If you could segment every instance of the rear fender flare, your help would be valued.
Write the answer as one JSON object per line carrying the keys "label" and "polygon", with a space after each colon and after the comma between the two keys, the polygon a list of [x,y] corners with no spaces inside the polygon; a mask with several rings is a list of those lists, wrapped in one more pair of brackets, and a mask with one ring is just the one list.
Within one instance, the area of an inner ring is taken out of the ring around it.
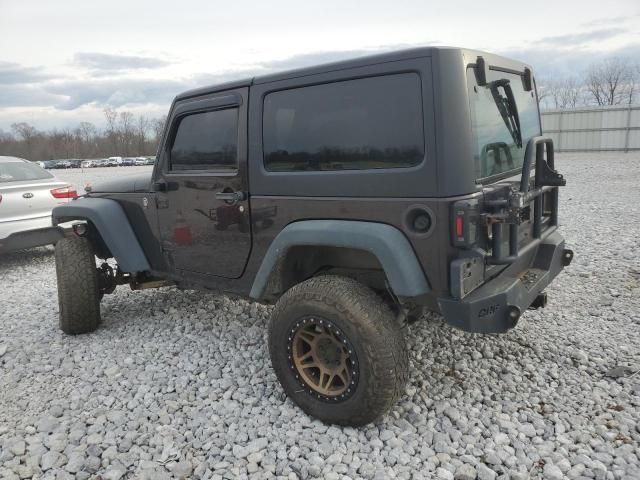
{"label": "rear fender flare", "polygon": [[394,227],[386,224],[362,221],[332,220],[305,220],[289,224],[278,234],[270,246],[255,277],[249,296],[254,299],[263,298],[271,274],[280,259],[284,257],[288,249],[295,246],[327,246],[359,249],[373,254],[379,261],[395,294],[400,297],[417,297],[430,292],[430,287],[414,251],[410,243],[401,231]]}
{"label": "rear fender flare", "polygon": [[54,208],[52,212],[53,225],[74,220],[86,220],[91,222],[97,230],[105,244],[109,249],[122,271],[130,273],[150,270],[150,265],[124,211],[118,202],[111,199],[84,197]]}

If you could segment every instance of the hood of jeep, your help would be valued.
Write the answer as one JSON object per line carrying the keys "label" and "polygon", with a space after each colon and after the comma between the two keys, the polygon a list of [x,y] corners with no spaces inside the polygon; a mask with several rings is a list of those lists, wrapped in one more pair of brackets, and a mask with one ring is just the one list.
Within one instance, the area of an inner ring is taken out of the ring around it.
{"label": "hood of jeep", "polygon": [[93,193],[123,193],[146,192],[150,192],[150,187],[152,172],[144,173],[134,174],[97,182],[91,185],[89,192]]}

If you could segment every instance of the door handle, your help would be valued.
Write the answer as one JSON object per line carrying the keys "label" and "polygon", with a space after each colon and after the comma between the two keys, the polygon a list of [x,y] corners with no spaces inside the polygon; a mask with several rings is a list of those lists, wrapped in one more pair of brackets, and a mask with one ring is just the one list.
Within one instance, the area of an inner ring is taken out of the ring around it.
{"label": "door handle", "polygon": [[179,190],[179,186],[178,182],[171,181],[167,182],[163,181],[157,181],[152,183],[152,191],[157,192],[167,192]]}
{"label": "door handle", "polygon": [[166,182],[161,181],[157,181],[152,183],[152,191],[157,192],[165,192],[168,190],[168,186]]}
{"label": "door handle", "polygon": [[217,192],[215,195],[217,200],[222,200],[231,205],[235,204],[239,202],[247,199],[247,194],[243,191],[228,192],[222,191],[224,192]]}

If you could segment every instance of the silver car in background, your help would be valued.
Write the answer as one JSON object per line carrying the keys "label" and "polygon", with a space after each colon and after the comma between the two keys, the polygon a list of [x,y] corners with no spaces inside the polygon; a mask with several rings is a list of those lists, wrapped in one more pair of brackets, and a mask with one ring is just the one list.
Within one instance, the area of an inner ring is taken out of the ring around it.
{"label": "silver car in background", "polygon": [[55,206],[64,204],[77,197],[77,193],[74,187],[60,180],[34,162],[15,157],[0,156],[0,253],[15,250],[55,243],[61,236],[60,229],[52,227],[51,211]]}

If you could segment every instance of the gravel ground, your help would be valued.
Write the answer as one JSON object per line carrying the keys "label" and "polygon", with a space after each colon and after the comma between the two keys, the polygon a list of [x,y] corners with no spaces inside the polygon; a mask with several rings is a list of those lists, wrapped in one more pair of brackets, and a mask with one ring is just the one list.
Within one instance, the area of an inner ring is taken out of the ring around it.
{"label": "gravel ground", "polygon": [[[219,296],[171,289],[133,292],[121,287],[103,300],[103,325],[95,334],[73,337],[63,335],[57,328],[56,285],[52,249],[44,248],[0,257],[0,478],[151,478],[403,478],[482,479],[640,478],[640,374],[633,375],[640,369],[640,200],[640,154],[559,155],[558,164],[570,184],[563,190],[561,208],[562,230],[577,257],[549,290],[550,304],[545,310],[527,312],[516,329],[505,335],[471,335],[450,329],[434,314],[407,329],[411,363],[410,385],[398,405],[377,423],[361,429],[329,427],[307,417],[285,397],[269,364],[264,331],[270,308]],[[85,171],[87,178],[137,170],[132,168]],[[81,172],[57,172],[60,177],[82,184]]]}

